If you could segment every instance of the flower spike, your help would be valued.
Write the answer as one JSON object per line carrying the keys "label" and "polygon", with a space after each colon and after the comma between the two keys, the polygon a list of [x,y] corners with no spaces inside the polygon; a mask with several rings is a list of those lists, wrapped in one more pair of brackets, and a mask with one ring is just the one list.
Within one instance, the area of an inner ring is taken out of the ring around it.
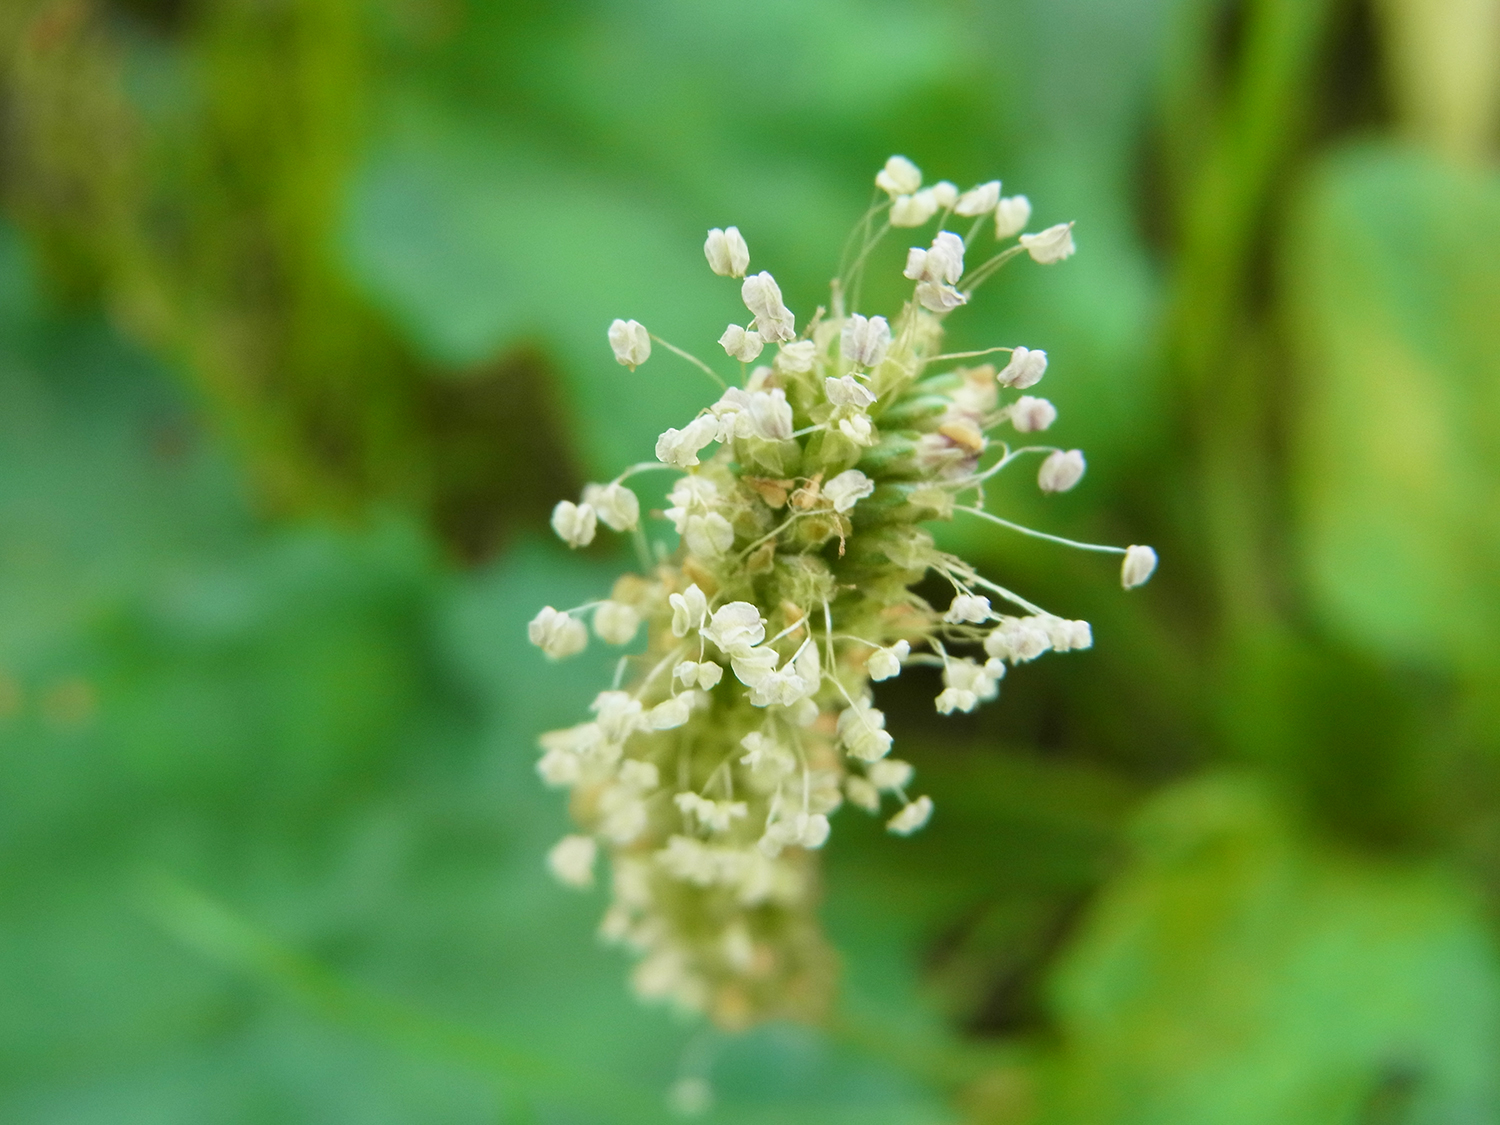
{"label": "flower spike", "polygon": [[[937,546],[924,523],[964,515],[1053,544],[1122,555],[1121,586],[1141,586],[1158,565],[1154,550],[1080,543],[1010,521],[984,507],[984,482],[1024,457],[1046,493],[1075,488],[1086,471],[1080,450],[1010,446],[991,434],[1043,432],[1058,420],[1051,402],[1025,394],[1048,370],[1047,352],[1018,346],[945,353],[945,318],[963,308],[982,282],[1012,259],[1060,263],[1076,249],[1067,222],[977,255],[992,213],[997,241],[1020,235],[1032,215],[1026,196],[1002,197],[997,179],[961,193],[946,179],[926,188],[916,165],[896,155],[875,176],[887,221],[857,228],[864,242],[827,303],[800,328],[771,272],[749,273],[749,249],[735,226],[710,230],[703,251],[714,274],[738,279],[751,321],[726,327],[717,342],[744,375],[734,380],[631,320],[614,320],[607,335],[616,360],[632,369],[650,357],[653,340],[721,383],[721,395],[659,436],[655,458],[554,508],[552,527],[573,548],[589,545],[600,526],[635,537],[644,571],[619,578],[607,597],[567,611],[545,606],[528,625],[528,639],[553,660],[583,651],[591,629],[604,644],[627,647],[611,688],[598,694],[586,721],[542,736],[537,771],[545,785],[569,790],[576,829],[547,853],[546,866],[567,887],[608,886],[611,899],[599,932],[637,958],[630,980],[639,997],[705,1015],[724,1028],[822,1012],[831,995],[834,961],[815,920],[819,857],[844,801],[882,818],[896,837],[921,831],[935,814],[932,798],[911,791],[915,770],[899,758],[871,690],[914,662],[941,666],[940,714],[967,713],[998,697],[1007,669],[1094,644],[1089,623],[1045,612]],[[956,216],[974,220],[966,237],[943,228],[907,253],[905,301],[880,313],[849,307],[874,244],[890,230]],[[627,477],[652,468],[678,474],[651,533]],[[953,587],[946,604],[930,604],[913,589],[928,574]],[[1000,370],[985,357],[1010,353]]]}

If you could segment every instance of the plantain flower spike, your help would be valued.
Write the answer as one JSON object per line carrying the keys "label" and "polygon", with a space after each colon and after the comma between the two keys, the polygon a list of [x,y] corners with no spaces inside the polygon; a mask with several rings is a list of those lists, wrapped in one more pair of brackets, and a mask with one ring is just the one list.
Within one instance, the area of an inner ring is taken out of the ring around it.
{"label": "plantain flower spike", "polygon": [[[921,664],[939,671],[938,713],[965,713],[998,696],[1008,667],[1093,645],[1089,624],[1045,611],[935,544],[926,523],[963,517],[1047,538],[985,509],[984,484],[1014,462],[1037,457],[1042,491],[1065,492],[1084,475],[1083,453],[1045,446],[1010,447],[1003,435],[1047,430],[1058,414],[1047,400],[1005,394],[1034,385],[1048,368],[1045,351],[991,348],[1011,355],[1004,369],[944,354],[945,319],[966,304],[983,281],[1022,251],[1039,264],[1061,261],[1074,251],[1070,223],[1021,238],[1019,245],[980,246],[988,222],[963,235],[942,229],[915,238],[905,263],[905,301],[883,311],[848,307],[876,242],[892,230],[994,213],[997,241],[1016,235],[1031,215],[1026,197],[1001,198],[998,180],[960,194],[949,180],[925,189],[916,165],[896,155],[875,176],[885,196],[858,229],[863,243],[819,312],[798,322],[769,271],[747,275],[749,252],[735,227],[711,230],[703,250],[715,274],[737,280],[752,323],[726,329],[718,342],[737,370],[724,372],[663,341],[727,388],[658,438],[656,456],[556,507],[552,526],[569,546],[587,546],[600,526],[634,537],[644,569],[621,577],[605,597],[567,611],[545,606],[528,627],[529,640],[553,660],[586,648],[588,615],[601,642],[627,647],[614,680],[577,725],[543,735],[537,770],[545,785],[568,790],[575,827],[549,853],[546,864],[564,886],[609,888],[599,934],[634,958],[631,985],[640,998],[705,1015],[727,1030],[782,1017],[819,1018],[832,996],[836,963],[816,920],[821,851],[846,800],[902,837],[920,831],[938,814],[909,763],[892,758],[893,740],[871,688]],[[652,471],[674,473],[659,523],[646,522],[627,478]],[[632,368],[649,357],[652,337],[635,321],[616,320],[608,335],[618,361]],[[1157,560],[1150,547],[1079,546],[1122,555],[1121,583],[1127,590],[1149,579]],[[946,604],[932,605],[915,590],[930,577],[952,588]],[[774,343],[770,364],[748,367]]]}

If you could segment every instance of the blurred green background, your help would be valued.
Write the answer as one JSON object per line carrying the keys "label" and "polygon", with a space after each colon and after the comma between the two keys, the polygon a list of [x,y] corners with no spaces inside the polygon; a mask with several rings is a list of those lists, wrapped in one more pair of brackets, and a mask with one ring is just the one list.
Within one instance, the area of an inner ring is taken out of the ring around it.
{"label": "blurred green background", "polygon": [[[1500,1119],[1500,0],[555,0],[5,0],[0,23],[0,1121],[18,1124],[660,1122],[674,1077],[707,1068],[717,1093],[707,1121],[1110,1125],[1433,1125]],[[1094,622],[1095,649],[1020,669],[995,707],[940,722],[920,673],[883,685],[879,701],[939,809],[930,830],[906,842],[846,809],[828,846],[825,918],[844,964],[833,1024],[713,1035],[627,998],[622,960],[591,937],[602,902],[552,885],[541,862],[567,817],[531,771],[537,731],[571,722],[605,676],[599,660],[549,667],[521,639],[534,609],[598,594],[622,563],[604,547],[570,556],[545,534],[552,503],[648,454],[655,434],[702,404],[702,385],[667,363],[625,376],[603,342],[614,315],[705,351],[737,304],[702,263],[703,230],[735,222],[802,311],[816,305],[877,167],[894,151],[963,186],[997,176],[1035,202],[1038,225],[1076,218],[1079,254],[1063,268],[1010,270],[953,323],[956,347],[1019,342],[1048,349],[1061,441],[1089,452],[1089,478],[1063,498],[997,488],[991,505],[1062,534],[1156,544],[1164,564],[1150,587],[1126,596],[1099,560],[968,527],[946,533],[973,561],[1059,612]]]}

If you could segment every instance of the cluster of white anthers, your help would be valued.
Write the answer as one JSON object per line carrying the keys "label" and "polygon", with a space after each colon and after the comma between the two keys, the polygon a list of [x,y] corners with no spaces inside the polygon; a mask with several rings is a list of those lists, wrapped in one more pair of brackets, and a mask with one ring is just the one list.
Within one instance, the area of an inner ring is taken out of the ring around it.
{"label": "cluster of white anthers", "polygon": [[[543,736],[539,773],[549,785],[569,788],[579,831],[550,852],[550,867],[566,884],[591,886],[600,845],[610,852],[612,897],[601,932],[638,952],[634,988],[737,1027],[768,1016],[816,1012],[830,990],[831,960],[814,919],[815,853],[829,836],[829,815],[846,800],[873,814],[894,800],[887,828],[903,836],[924,827],[934,811],[930,798],[911,794],[913,767],[890,756],[892,741],[868,688],[918,662],[942,668],[938,712],[966,712],[995,697],[1008,665],[1091,645],[1090,626],[1043,611],[934,545],[922,522],[962,514],[1053,540],[984,510],[984,483],[1020,458],[1038,456],[1040,489],[1054,493],[1074,487],[1086,468],[1080,451],[1010,443],[988,436],[1000,426],[1024,434],[1047,430],[1058,414],[1049,401],[1026,394],[1002,403],[1003,389],[1029,390],[1047,371],[1046,352],[1020,347],[942,355],[943,319],[1010,257],[1055,263],[1074,253],[1071,223],[1025,235],[1031,205],[1023,196],[1003,198],[997,181],[961,193],[946,181],[925,189],[913,163],[894,156],[875,178],[884,195],[859,224],[829,302],[800,327],[770,272],[751,273],[748,244],[736,228],[710,230],[704,252],[715,274],[740,279],[748,322],[727,326],[718,342],[742,366],[730,386],[710,366],[625,319],[610,325],[608,339],[618,361],[632,369],[650,359],[653,341],[697,365],[725,387],[718,400],[656,442],[656,458],[555,507],[552,527],[572,547],[590,544],[600,523],[636,538],[645,572],[620,578],[609,599],[562,611],[547,606],[530,624],[530,640],[556,659],[587,645],[585,617],[608,644],[628,645],[647,627],[644,649],[620,659],[615,685],[594,700],[591,721]],[[942,230],[905,260],[913,294],[893,321],[846,307],[873,247],[890,228],[967,219],[965,235]],[[631,475],[666,467],[680,472],[664,514],[682,540],[675,554],[650,556]],[[1112,548],[1058,541],[1122,555],[1125,588],[1145,583],[1157,563],[1151,547]],[[936,609],[911,590],[929,572],[952,584],[952,604]],[[987,226],[1004,245],[972,269],[964,261]],[[954,364],[1006,352],[1005,366]],[[768,365],[749,367],[772,344],[777,351]]]}

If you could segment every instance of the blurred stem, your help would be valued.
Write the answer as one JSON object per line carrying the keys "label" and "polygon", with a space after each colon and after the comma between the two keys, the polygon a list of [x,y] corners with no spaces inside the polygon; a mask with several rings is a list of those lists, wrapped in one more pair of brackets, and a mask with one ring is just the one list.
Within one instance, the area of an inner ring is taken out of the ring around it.
{"label": "blurred stem", "polygon": [[1185,393],[1196,452],[1199,501],[1222,622],[1231,638],[1273,622],[1277,612],[1266,548],[1274,513],[1270,509],[1272,470],[1263,437],[1272,382],[1251,319],[1263,295],[1255,293],[1255,269],[1261,262],[1265,222],[1274,212],[1271,190],[1295,151],[1305,127],[1318,56],[1336,0],[1247,0],[1241,43],[1214,126],[1201,127],[1201,110],[1212,101],[1207,87],[1214,41],[1210,20],[1199,17],[1192,31],[1199,49],[1181,54],[1167,119],[1191,131],[1171,155],[1192,165],[1175,169],[1174,181],[1185,184],[1180,206],[1180,244],[1172,305],[1167,324],[1169,353]]}
{"label": "blurred stem", "polygon": [[[112,314],[176,362],[244,452],[272,509],[354,511],[371,496],[419,501],[428,485],[419,395],[422,374],[383,321],[351,288],[335,264],[334,241],[345,183],[361,148],[366,95],[367,10],[355,0],[301,0],[269,6],[250,0],[227,0],[199,7],[181,39],[144,59],[97,8],[85,2],[53,0],[35,5],[9,58],[6,93],[15,121],[5,191],[23,223],[43,245],[54,284],[76,298],[101,293]],[[167,111],[162,99],[132,97],[134,73],[151,66],[182,87]]]}

